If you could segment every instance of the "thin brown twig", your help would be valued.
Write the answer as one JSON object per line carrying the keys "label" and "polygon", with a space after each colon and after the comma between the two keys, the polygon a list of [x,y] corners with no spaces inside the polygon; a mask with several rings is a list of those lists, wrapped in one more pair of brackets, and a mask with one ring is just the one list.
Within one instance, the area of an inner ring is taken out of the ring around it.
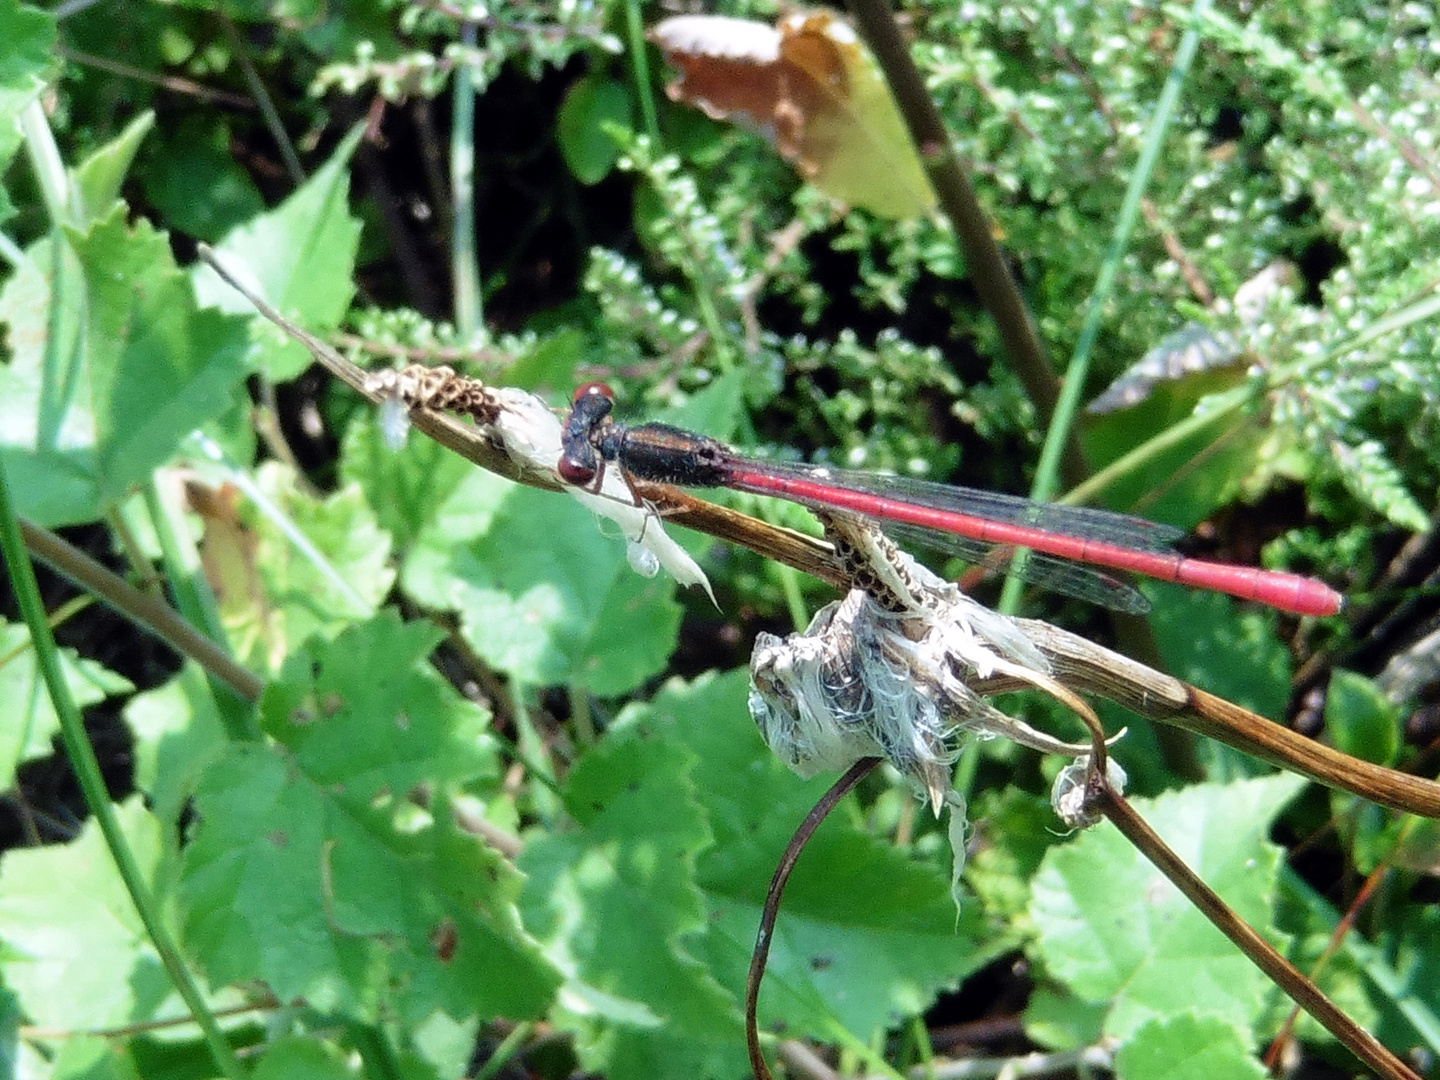
{"label": "thin brown twig", "polygon": [[251,99],[230,91],[211,88],[184,77],[159,74],[86,52],[57,44],[55,51],[58,57],[63,60],[157,86],[173,92],[190,96],[208,104],[216,104],[252,111],[257,107]]}
{"label": "thin brown twig", "polygon": [[[1151,720],[1200,734],[1332,788],[1343,790],[1380,805],[1431,818],[1440,818],[1440,783],[1354,758],[1308,738],[1230,702],[1045,622],[1021,619],[1024,632],[1051,661],[1058,679],[1075,689],[1107,698]],[[992,682],[975,684],[978,691],[990,694]]]}
{"label": "thin brown twig", "polygon": [[[1307,976],[1314,982],[1329,961],[1339,950],[1346,936],[1353,927],[1358,915],[1388,875],[1391,868],[1383,864],[1376,867],[1367,878],[1332,932],[1322,953],[1311,966]],[[1262,1059],[1267,1068],[1273,1072],[1277,1070],[1283,1053],[1292,1036],[1301,1008],[1296,1004],[1271,1042]]]}
{"label": "thin brown twig", "polygon": [[30,553],[58,573],[91,592],[127,619],[147,630],[230,687],[245,700],[257,701],[264,687],[264,681],[238,664],[218,646],[196,630],[168,605],[135,588],[52,532],[21,520],[22,536]]}
{"label": "thin brown twig", "polygon": [[[1108,697],[1148,717],[1215,738],[1258,757],[1381,804],[1440,818],[1440,784],[1359,761],[1313,742],[1241,708],[1044,623],[1019,620],[1027,636],[1049,656],[1059,677],[1068,685]],[[1090,779],[1095,805],[1264,971],[1350,1047],[1362,1059],[1393,1080],[1413,1080],[1414,1073],[1343,1014],[1228,908],[1164,845],[1105,782],[1103,740],[1097,739]],[[770,1080],[771,1075],[760,1051],[757,1013],[758,993],[783,888],[803,845],[832,806],[876,763],[872,758],[855,764],[813,811],[792,841],[770,885],[747,983],[747,1045],[758,1080]],[[760,523],[658,485],[645,485],[640,493],[654,496],[671,518],[755,548]],[[431,428],[456,441],[467,458],[509,476],[516,469],[500,448],[490,446],[476,432],[426,409],[411,409],[417,428]],[[815,572],[840,586],[849,585],[849,572],[835,561],[835,553],[807,537],[769,529],[778,542],[763,554],[789,563],[795,551],[806,551],[813,559]],[[371,400],[363,372],[253,296],[260,310],[305,342],[315,356]],[[538,486],[558,487],[554,476],[537,473],[516,478]],[[976,686],[983,693],[1001,693],[1003,679]],[[205,248],[201,255],[238,288]]]}

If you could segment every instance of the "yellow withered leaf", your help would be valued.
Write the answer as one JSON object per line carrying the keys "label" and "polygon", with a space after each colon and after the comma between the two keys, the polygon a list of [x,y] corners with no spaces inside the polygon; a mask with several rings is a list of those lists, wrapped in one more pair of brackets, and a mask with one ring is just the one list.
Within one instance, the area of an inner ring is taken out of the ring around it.
{"label": "yellow withered leaf", "polygon": [[936,200],[906,128],[873,57],[846,23],[827,13],[791,13],[772,28],[764,23],[719,16],[679,16],[653,26],[649,35],[681,75],[666,89],[671,98],[703,109],[710,117],[744,124],[762,132],[807,181],[836,199],[886,217],[905,218],[932,210]]}

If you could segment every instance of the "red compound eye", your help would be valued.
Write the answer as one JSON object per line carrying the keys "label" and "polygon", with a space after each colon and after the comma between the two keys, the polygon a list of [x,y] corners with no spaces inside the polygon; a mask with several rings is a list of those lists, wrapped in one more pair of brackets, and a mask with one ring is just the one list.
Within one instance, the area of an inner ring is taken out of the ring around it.
{"label": "red compound eye", "polygon": [[593,480],[597,471],[595,467],[572,459],[568,457],[562,457],[556,467],[556,471],[562,480],[571,485],[579,486],[587,484]]}
{"label": "red compound eye", "polygon": [[615,396],[613,390],[605,382],[593,381],[584,384],[577,388],[572,398],[572,404],[577,403],[583,399],[593,396],[600,396],[613,401]]}

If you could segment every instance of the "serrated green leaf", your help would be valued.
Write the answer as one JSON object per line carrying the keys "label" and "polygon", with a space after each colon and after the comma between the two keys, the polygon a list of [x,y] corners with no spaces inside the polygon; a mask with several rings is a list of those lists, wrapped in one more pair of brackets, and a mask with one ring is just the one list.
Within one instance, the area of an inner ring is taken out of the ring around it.
{"label": "serrated green leaf", "polygon": [[568,90],[557,114],[556,133],[562,156],[574,176],[586,185],[597,183],[611,171],[618,157],[619,147],[603,130],[605,123],[630,126],[632,109],[631,98],[627,87],[602,73],[580,78]]}
{"label": "serrated green leaf", "polygon": [[666,576],[644,579],[627,565],[624,540],[604,533],[592,514],[566,496],[519,487],[490,474],[472,470],[422,533],[405,566],[405,585],[430,605],[458,608],[465,636],[491,665],[532,685],[573,684],[605,697],[626,693],[663,669],[677,638],[680,609],[673,599],[674,583]]}
{"label": "serrated green leaf", "polygon": [[[59,730],[58,718],[37,670],[27,627],[0,622],[0,702],[6,703],[0,722],[0,785],[8,789],[14,785],[16,767],[27,760],[50,755],[54,749],[52,738]],[[73,649],[60,649],[61,669],[76,705],[82,708],[133,689],[130,682],[93,661],[77,658]]]}
{"label": "serrated green leaf", "polygon": [[[1039,933],[1038,952],[1047,969],[1085,1001],[1110,1001],[1105,1033],[1124,1038],[1152,1018],[1166,1018],[1183,1011],[1216,1017],[1246,1029],[1263,1010],[1269,981],[1114,829],[1102,825],[1049,852],[1032,884],[1031,916]],[[1135,800],[1135,807],[1173,850],[1238,912],[1262,933],[1268,929],[1280,850],[1265,840],[1271,821],[1302,783],[1296,777],[1278,776],[1223,785],[1200,785],[1153,800]]]}
{"label": "serrated green leaf", "polygon": [[348,484],[359,485],[380,526],[392,536],[397,550],[408,550],[445,501],[476,466],[432,440],[414,436],[398,452],[385,443],[374,415],[359,416],[347,428],[340,459],[341,478]]}
{"label": "serrated green leaf", "polygon": [[98,456],[96,482],[100,499],[115,501],[173,454],[181,438],[221,413],[248,372],[243,359],[249,343],[242,320],[197,309],[188,278],[175,267],[166,238],[143,222],[127,228],[123,207],[72,241],[83,268],[87,285],[85,355],[89,371],[90,410],[94,418]]}
{"label": "serrated green leaf", "polygon": [[110,217],[120,198],[121,188],[142,142],[154,125],[154,113],[147,110],[136,117],[112,140],[90,154],[74,171],[74,184],[80,202],[79,223],[87,223]]}
{"label": "serrated green leaf", "polygon": [[1406,487],[1403,476],[1389,458],[1383,445],[1375,439],[1367,439],[1352,447],[1337,440],[1331,442],[1330,448],[1336,459],[1340,476],[1349,490],[1359,499],[1399,527],[1415,532],[1424,532],[1430,528],[1427,514]]}
{"label": "serrated green leaf", "polygon": [[215,706],[212,688],[201,669],[189,662],[171,681],[131,698],[124,710],[125,721],[134,735],[135,787],[145,793],[157,818],[172,826],[177,824],[200,776],[226,747],[225,732]]}
{"label": "serrated green leaf", "polygon": [[431,671],[427,658],[439,635],[426,624],[406,626],[387,613],[328,642],[318,641],[293,656],[282,678],[266,688],[264,722],[286,749],[284,757],[259,748],[232,748],[206,771],[195,794],[200,823],[186,850],[181,892],[187,909],[187,933],[215,981],[263,978],[285,998],[300,993],[331,1004],[364,1000],[394,981],[393,1006],[406,1017],[423,1018],[441,1007],[455,1016],[534,1015],[545,1005],[556,980],[523,937],[513,905],[520,883],[497,855],[454,829],[447,812],[425,827],[416,827],[403,796],[421,784],[468,779],[494,771],[493,753],[482,733],[482,714]]}
{"label": "serrated green leaf", "polygon": [[[231,232],[215,248],[222,262],[242,275],[281,313],[307,327],[313,333],[322,334],[338,326],[354,294],[352,278],[361,224],[348,210],[349,181],[346,167],[364,129],[356,128],[341,143],[326,164],[272,212],[261,215]],[[195,269],[195,286],[202,303],[255,320],[259,367],[274,381],[287,381],[306,369],[313,361],[304,346],[287,337],[256,313],[247,300],[202,264]]]}
{"label": "serrated green leaf", "polygon": [[581,1054],[588,1068],[621,1079],[716,1075],[716,1065],[732,1058],[738,1018],[735,1002],[684,947],[684,938],[704,930],[704,907],[694,879],[695,855],[710,839],[688,778],[693,757],[669,739],[630,729],[612,732],[576,765],[565,788],[565,804],[579,829],[529,838],[518,865],[528,875],[521,901],[526,923],[554,956],[565,957],[580,985],[571,992],[589,1002],[591,1015],[576,1014],[561,1021],[579,1034]]}
{"label": "serrated green leaf", "polygon": [[290,749],[305,774],[320,785],[342,784],[349,794],[366,801],[382,794],[399,796],[424,781],[464,781],[498,772],[483,710],[456,694],[425,662],[444,635],[428,623],[404,624],[389,610],[369,622],[343,632],[332,642],[315,639],[288,657],[280,679],[266,688],[262,701],[262,721],[266,732]]}
{"label": "serrated green leaf", "polygon": [[1147,583],[1146,592],[1164,598],[1152,609],[1151,622],[1166,669],[1177,677],[1270,718],[1281,716],[1289,697],[1291,666],[1289,654],[1274,632],[1274,612],[1245,609],[1225,595]]}
{"label": "serrated green leaf", "polygon": [[263,979],[282,1000],[302,995],[318,1008],[352,1007],[383,992],[401,1017],[418,1020],[440,1007],[454,1015],[534,1017],[547,1005],[557,979],[520,933],[512,904],[519,885],[497,856],[470,837],[457,835],[446,817],[425,828],[401,830],[390,818],[346,790],[344,777],[331,776],[324,786],[305,774],[298,764],[259,747],[237,747],[207,771],[196,793],[197,826],[185,851],[180,891],[187,940],[214,983]]}
{"label": "serrated green leaf", "polygon": [[1047,851],[1064,838],[1057,833],[1056,814],[1047,797],[1007,786],[1001,791],[984,793],[977,799],[973,810],[978,840],[965,866],[965,881],[979,895],[984,910],[997,917],[1012,917],[1022,914],[1029,900],[1029,882]]}
{"label": "serrated green leaf", "polygon": [[[3,960],[4,983],[15,992],[29,1021],[41,1026],[67,1030],[102,1029],[151,1019],[171,995],[171,986],[120,878],[97,825],[91,820],[74,841],[62,846],[11,850],[0,864],[0,919],[6,951]],[[154,878],[161,863],[160,824],[135,797],[117,808],[121,828],[145,877]]]}
{"label": "serrated green leaf", "polygon": [[1268,1074],[1263,1065],[1250,1053],[1241,1036],[1233,1027],[1217,1019],[1181,1015],[1168,1019],[1156,1019],[1143,1024],[1122,1046],[1115,1057],[1118,1080],[1210,1080],[1221,1077],[1231,1080],[1263,1080]]}

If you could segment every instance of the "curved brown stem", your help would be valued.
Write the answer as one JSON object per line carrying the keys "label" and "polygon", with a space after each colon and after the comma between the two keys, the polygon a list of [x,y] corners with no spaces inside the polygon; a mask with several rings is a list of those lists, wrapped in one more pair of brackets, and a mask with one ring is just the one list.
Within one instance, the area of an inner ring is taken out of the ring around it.
{"label": "curved brown stem", "polygon": [[746,984],[746,1037],[751,1067],[757,1080],[774,1080],[760,1049],[757,1014],[759,988],[764,973],[776,918],[785,886],[797,860],[812,835],[838,802],[866,775],[879,763],[879,758],[862,758],[853,765],[825,794],[805,818],[792,837],[772,878],[762,912]]}

